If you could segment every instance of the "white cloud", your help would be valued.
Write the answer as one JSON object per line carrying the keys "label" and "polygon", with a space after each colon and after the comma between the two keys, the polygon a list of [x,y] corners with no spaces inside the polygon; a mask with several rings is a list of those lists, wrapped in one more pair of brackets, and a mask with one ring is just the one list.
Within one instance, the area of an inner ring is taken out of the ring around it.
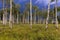
{"label": "white cloud", "polygon": [[[57,6],[60,7],[60,0],[57,1]],[[55,1],[53,2],[52,2],[49,4],[54,6],[55,5]]]}
{"label": "white cloud", "polygon": [[19,0],[20,2],[23,1],[28,1],[26,0]]}
{"label": "white cloud", "polygon": [[55,4],[55,2],[51,2],[50,5]]}
{"label": "white cloud", "polygon": [[38,3],[42,3],[42,0],[37,0],[35,3],[35,4]]}
{"label": "white cloud", "polygon": [[38,0],[34,3],[37,4],[42,4],[47,5],[49,1],[50,0]]}

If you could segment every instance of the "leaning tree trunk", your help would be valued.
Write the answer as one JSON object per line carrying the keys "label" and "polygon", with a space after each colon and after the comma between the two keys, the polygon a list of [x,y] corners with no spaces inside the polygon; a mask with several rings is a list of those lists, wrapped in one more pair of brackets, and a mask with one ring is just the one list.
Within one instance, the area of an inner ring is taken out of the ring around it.
{"label": "leaning tree trunk", "polygon": [[49,0],[48,7],[48,12],[46,22],[46,29],[48,26],[48,22],[49,18],[50,6],[50,1],[52,0]]}
{"label": "leaning tree trunk", "polygon": [[10,0],[10,14],[9,23],[9,27],[12,28],[12,0]]}
{"label": "leaning tree trunk", "polygon": [[55,4],[56,2],[55,6],[55,10],[56,14],[55,12],[56,16],[55,15],[56,18],[56,28],[58,28],[58,24],[57,15],[57,0],[55,0]]}
{"label": "leaning tree trunk", "polygon": [[32,29],[32,0],[30,0],[30,26]]}

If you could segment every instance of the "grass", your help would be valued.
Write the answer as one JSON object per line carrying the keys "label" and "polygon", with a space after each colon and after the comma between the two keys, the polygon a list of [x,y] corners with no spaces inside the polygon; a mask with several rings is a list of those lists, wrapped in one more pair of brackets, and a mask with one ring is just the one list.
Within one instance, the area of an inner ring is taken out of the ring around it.
{"label": "grass", "polygon": [[0,24],[0,40],[60,40],[60,23],[59,25],[59,29],[55,29],[57,28],[52,24],[50,24],[49,23],[48,28],[49,29],[45,30],[45,24],[33,24],[32,29],[30,28],[29,24],[17,24],[13,25],[13,28],[11,30],[8,25],[4,26],[5,25]]}

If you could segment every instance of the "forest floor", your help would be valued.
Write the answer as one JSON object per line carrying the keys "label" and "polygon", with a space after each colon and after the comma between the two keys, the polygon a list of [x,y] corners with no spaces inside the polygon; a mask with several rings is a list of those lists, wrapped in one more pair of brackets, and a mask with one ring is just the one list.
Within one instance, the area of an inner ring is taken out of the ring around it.
{"label": "forest floor", "polygon": [[31,28],[29,24],[17,24],[13,25],[13,28],[11,30],[8,25],[4,26],[5,25],[0,24],[0,40],[60,40],[60,25],[59,23],[59,28],[57,30],[54,24],[49,24],[47,29],[44,27],[47,25],[43,24],[33,24],[32,29]]}

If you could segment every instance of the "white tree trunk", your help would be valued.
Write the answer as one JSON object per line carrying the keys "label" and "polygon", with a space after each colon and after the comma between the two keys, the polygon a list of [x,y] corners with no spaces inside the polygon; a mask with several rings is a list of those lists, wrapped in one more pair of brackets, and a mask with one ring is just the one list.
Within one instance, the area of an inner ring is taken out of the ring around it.
{"label": "white tree trunk", "polygon": [[4,10],[3,13],[3,25],[5,25],[5,19]]}
{"label": "white tree trunk", "polygon": [[23,14],[23,25],[25,23],[24,16]]}
{"label": "white tree trunk", "polygon": [[18,13],[17,11],[17,24],[19,23],[18,19],[19,20],[18,16],[19,18]]}
{"label": "white tree trunk", "polygon": [[21,19],[22,21],[20,14],[19,16],[20,18],[20,23],[22,23],[22,22]]}
{"label": "white tree trunk", "polygon": [[28,12],[28,25],[29,23],[29,10]]}
{"label": "white tree trunk", "polygon": [[30,25],[32,29],[32,0],[30,0]]}
{"label": "white tree trunk", "polygon": [[9,23],[9,27],[12,28],[12,0],[10,0],[10,14]]}
{"label": "white tree trunk", "polygon": [[4,8],[4,0],[3,1],[3,25],[5,25],[5,19]]}
{"label": "white tree trunk", "polygon": [[7,23],[7,11],[6,9],[4,13],[5,13],[4,17],[5,17],[4,21],[5,19],[5,26]]}
{"label": "white tree trunk", "polygon": [[7,23],[7,11],[4,10],[3,13],[3,25],[6,25]]}
{"label": "white tree trunk", "polygon": [[38,16],[38,25],[39,23],[39,14]]}
{"label": "white tree trunk", "polygon": [[34,24],[36,24],[36,11],[35,9],[34,20]]}
{"label": "white tree trunk", "polygon": [[48,26],[48,22],[49,18],[50,6],[50,1],[52,0],[49,0],[48,7],[48,12],[46,22],[46,29]]}
{"label": "white tree trunk", "polygon": [[56,18],[56,28],[58,28],[58,24],[57,15],[57,0],[55,0],[55,4],[56,2],[55,6],[55,10],[56,14],[55,12],[56,16],[55,15]]}
{"label": "white tree trunk", "polygon": [[15,23],[14,18],[14,14],[12,17],[13,25]]}

